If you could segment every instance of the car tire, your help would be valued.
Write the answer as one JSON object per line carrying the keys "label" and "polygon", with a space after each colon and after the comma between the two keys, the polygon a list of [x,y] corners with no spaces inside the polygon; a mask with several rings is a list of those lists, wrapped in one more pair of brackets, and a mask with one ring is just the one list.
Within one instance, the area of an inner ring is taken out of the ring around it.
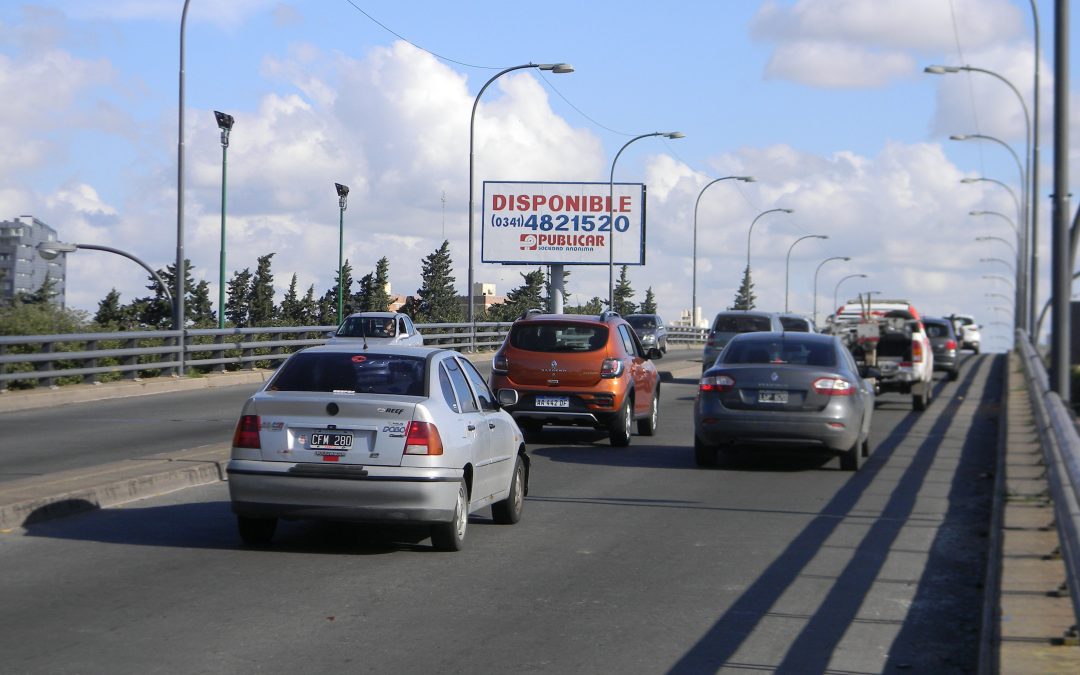
{"label": "car tire", "polygon": [[510,490],[506,499],[492,504],[492,513],[493,521],[497,524],[509,525],[519,522],[524,508],[525,484],[525,468],[519,455],[516,459],[510,485]]}
{"label": "car tire", "polygon": [[251,547],[267,547],[271,542],[277,526],[277,518],[260,518],[244,516],[237,516],[237,521],[240,538],[245,545]]}
{"label": "car tire", "polygon": [[614,447],[624,447],[629,446],[632,432],[632,401],[629,396],[625,400],[623,405],[617,413],[609,420],[608,427],[610,443]]}
{"label": "car tire", "polygon": [[857,472],[860,466],[861,462],[862,443],[856,442],[852,447],[845,451],[840,456],[840,466],[843,471]]}
{"label": "car tire", "polygon": [[466,485],[463,480],[459,485],[453,520],[447,523],[437,523],[431,527],[431,538],[433,547],[437,550],[450,552],[462,550],[468,522],[468,494]]}
{"label": "car tire", "polygon": [[959,369],[954,369],[947,372],[949,373],[947,375],[949,381],[954,381],[958,380],[959,376]]}
{"label": "car tire", "polygon": [[975,345],[972,347],[974,354],[978,355],[980,350],[979,346],[980,345]]}
{"label": "car tire", "polygon": [[649,415],[646,419],[638,420],[638,434],[644,436],[654,436],[656,431],[658,422],[659,392],[658,388],[652,398]]}
{"label": "car tire", "polygon": [[912,393],[912,398],[913,410],[920,412],[925,411],[928,406],[930,398],[928,387],[924,387],[921,394]]}
{"label": "car tire", "polygon": [[860,447],[861,451],[861,456],[864,458],[868,458],[870,455],[872,450],[869,435],[862,443]]}
{"label": "car tire", "polygon": [[696,465],[700,467],[715,467],[718,462],[718,448],[707,444],[702,441],[695,435],[694,442],[694,456]]}

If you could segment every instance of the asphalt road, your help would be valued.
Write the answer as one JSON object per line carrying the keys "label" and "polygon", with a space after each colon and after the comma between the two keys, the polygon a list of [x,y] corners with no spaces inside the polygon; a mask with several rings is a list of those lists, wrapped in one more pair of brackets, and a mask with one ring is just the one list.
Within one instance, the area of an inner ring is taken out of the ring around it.
{"label": "asphalt road", "polygon": [[485,511],[471,519],[464,552],[434,553],[422,532],[298,522],[283,523],[271,550],[248,550],[239,545],[224,483],[211,485],[0,534],[0,652],[5,673],[337,672],[483,673],[922,672],[974,671],[1003,358],[983,355],[968,360],[958,382],[937,384],[937,398],[924,414],[911,413],[910,397],[884,395],[874,420],[874,454],[857,475],[840,471],[836,459],[791,452],[748,455],[708,470],[694,467],[691,450],[693,379],[664,382],[659,435],[633,438],[631,447],[619,450],[589,432],[557,432],[530,446],[535,470],[523,520],[515,526],[494,526]]}

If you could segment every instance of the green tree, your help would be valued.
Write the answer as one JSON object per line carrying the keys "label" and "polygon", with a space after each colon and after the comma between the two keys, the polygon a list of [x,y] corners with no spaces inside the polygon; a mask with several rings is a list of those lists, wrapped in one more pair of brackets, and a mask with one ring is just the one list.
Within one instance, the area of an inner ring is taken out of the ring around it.
{"label": "green tree", "polygon": [[35,291],[27,293],[20,293],[17,299],[19,303],[30,305],[47,304],[52,303],[59,293],[56,289],[57,284],[57,280],[52,278],[47,273],[40,287]]}
{"label": "green tree", "polygon": [[293,273],[290,283],[280,307],[280,315],[285,325],[294,326],[304,325],[302,317],[301,302],[298,296],[297,289],[297,274]]}
{"label": "green tree", "polygon": [[449,252],[449,242],[445,239],[441,246],[434,252],[425,258],[422,264],[422,286],[417,291],[413,319],[419,323],[448,323],[461,322],[463,314],[456,291],[453,286],[455,279],[451,274],[452,262]]}
{"label": "green tree", "polygon": [[750,268],[748,265],[745,269],[741,284],[736,294],[732,308],[736,310],[749,310],[754,309],[755,305],[756,297],[752,290],[754,285],[752,281]]}
{"label": "green tree", "polygon": [[[342,319],[355,311],[356,301],[352,294],[353,279],[351,263],[347,258],[343,264],[340,272],[342,288]],[[320,317],[330,319],[324,325],[337,324],[338,293],[339,275],[335,271],[334,284],[324,295],[320,302]],[[323,316],[323,307],[328,305],[333,310],[328,317]]]}
{"label": "green tree", "polygon": [[528,273],[521,273],[524,283],[508,293],[504,302],[490,308],[488,315],[489,321],[512,321],[516,319],[528,308],[543,308],[543,294],[546,282],[543,270],[539,269]]}
{"label": "green tree", "polygon": [[384,256],[378,260],[375,269],[373,282],[369,291],[369,306],[371,311],[386,311],[389,309],[391,298],[387,288],[390,282],[389,277],[389,263],[388,258]]}
{"label": "green tree", "polygon": [[225,312],[226,319],[237,327],[249,327],[249,322],[251,299],[250,295],[252,274],[248,267],[243,270],[238,272],[234,272],[232,277],[227,284]]}
{"label": "green tree", "polygon": [[372,302],[372,294],[374,283],[374,273],[369,273],[361,277],[357,284],[358,290],[354,297],[354,303],[358,311],[374,311],[371,306]]}
{"label": "green tree", "polygon": [[[60,334],[85,332],[88,327],[88,314],[80,310],[67,309],[51,302],[37,303],[24,303],[15,298],[11,304],[0,308],[0,335],[13,335],[18,336]],[[13,345],[11,349],[12,353],[24,353],[31,350],[22,345]]]}
{"label": "green tree", "polygon": [[120,303],[120,293],[113,287],[105,298],[98,303],[98,310],[93,319],[94,322],[102,326],[119,326],[124,322],[125,316]]}
{"label": "green tree", "polygon": [[657,306],[654,293],[650,285],[646,291],[645,298],[641,304],[639,310],[641,313],[648,314],[653,314],[657,313]]}
{"label": "green tree", "polygon": [[327,325],[319,321],[318,303],[314,297],[314,286],[312,283],[309,287],[304,297],[301,301],[299,316],[301,317],[299,325]]}
{"label": "green tree", "polygon": [[595,296],[583,305],[568,306],[564,307],[564,312],[568,314],[598,314],[603,311],[607,301]]}
{"label": "green tree", "polygon": [[636,306],[631,300],[634,294],[627,275],[627,266],[623,265],[620,270],[619,277],[614,289],[614,297],[615,311],[624,316],[635,312]]}
{"label": "green tree", "polygon": [[201,280],[195,286],[190,295],[190,300],[186,303],[185,312],[185,318],[193,322],[196,327],[217,327],[217,315],[214,311],[209,289],[209,283],[205,280]]}
{"label": "green tree", "polygon": [[271,260],[275,253],[270,253],[257,259],[257,267],[251,281],[249,314],[248,321],[251,326],[263,327],[272,325],[275,318],[273,275],[271,269]]}

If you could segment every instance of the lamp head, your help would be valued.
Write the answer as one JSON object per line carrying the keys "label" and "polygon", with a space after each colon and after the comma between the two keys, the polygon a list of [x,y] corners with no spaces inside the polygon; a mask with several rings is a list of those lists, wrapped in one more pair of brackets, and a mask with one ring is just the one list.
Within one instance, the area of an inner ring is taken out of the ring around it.
{"label": "lamp head", "polygon": [[779,211],[784,212],[790,214],[794,212],[794,210],[793,209],[785,208],[780,208]]}
{"label": "lamp head", "polygon": [[827,239],[829,238],[828,235],[812,235],[816,238],[821,239]]}
{"label": "lamp head", "polygon": [[665,137],[669,139],[677,139],[686,137],[682,132],[675,131],[673,132],[668,132],[661,134]]}
{"label": "lamp head", "polygon": [[950,140],[954,140],[958,141],[969,140],[970,136],[966,134],[955,134],[949,136]]}
{"label": "lamp head", "polygon": [[536,67],[541,70],[550,71],[557,74],[574,73],[574,67],[568,63],[552,63],[550,64],[541,64]]}
{"label": "lamp head", "polygon": [[348,196],[349,191],[349,187],[345,185],[339,183],[335,183],[335,185],[338,196],[343,198]]}
{"label": "lamp head", "polygon": [[218,111],[213,111],[219,128],[223,131],[230,131],[234,123],[234,118],[232,115]]}
{"label": "lamp head", "polygon": [[751,183],[749,182],[756,182],[756,179],[752,176],[736,176],[735,179],[739,181]]}
{"label": "lamp head", "polygon": [[61,254],[71,253],[77,250],[78,246],[74,244],[70,244],[56,241],[57,242],[42,242],[37,245],[36,249],[39,256],[46,260],[52,260],[56,258]]}
{"label": "lamp head", "polygon": [[935,74],[939,74],[956,73],[960,71],[959,67],[952,66],[932,65],[924,68],[924,73]]}

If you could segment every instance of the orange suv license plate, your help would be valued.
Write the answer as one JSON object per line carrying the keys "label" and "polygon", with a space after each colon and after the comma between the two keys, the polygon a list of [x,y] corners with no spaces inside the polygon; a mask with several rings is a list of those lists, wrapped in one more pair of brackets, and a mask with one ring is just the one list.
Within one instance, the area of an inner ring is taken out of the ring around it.
{"label": "orange suv license plate", "polygon": [[568,397],[560,396],[537,396],[535,400],[535,406],[543,408],[569,408],[569,401]]}

